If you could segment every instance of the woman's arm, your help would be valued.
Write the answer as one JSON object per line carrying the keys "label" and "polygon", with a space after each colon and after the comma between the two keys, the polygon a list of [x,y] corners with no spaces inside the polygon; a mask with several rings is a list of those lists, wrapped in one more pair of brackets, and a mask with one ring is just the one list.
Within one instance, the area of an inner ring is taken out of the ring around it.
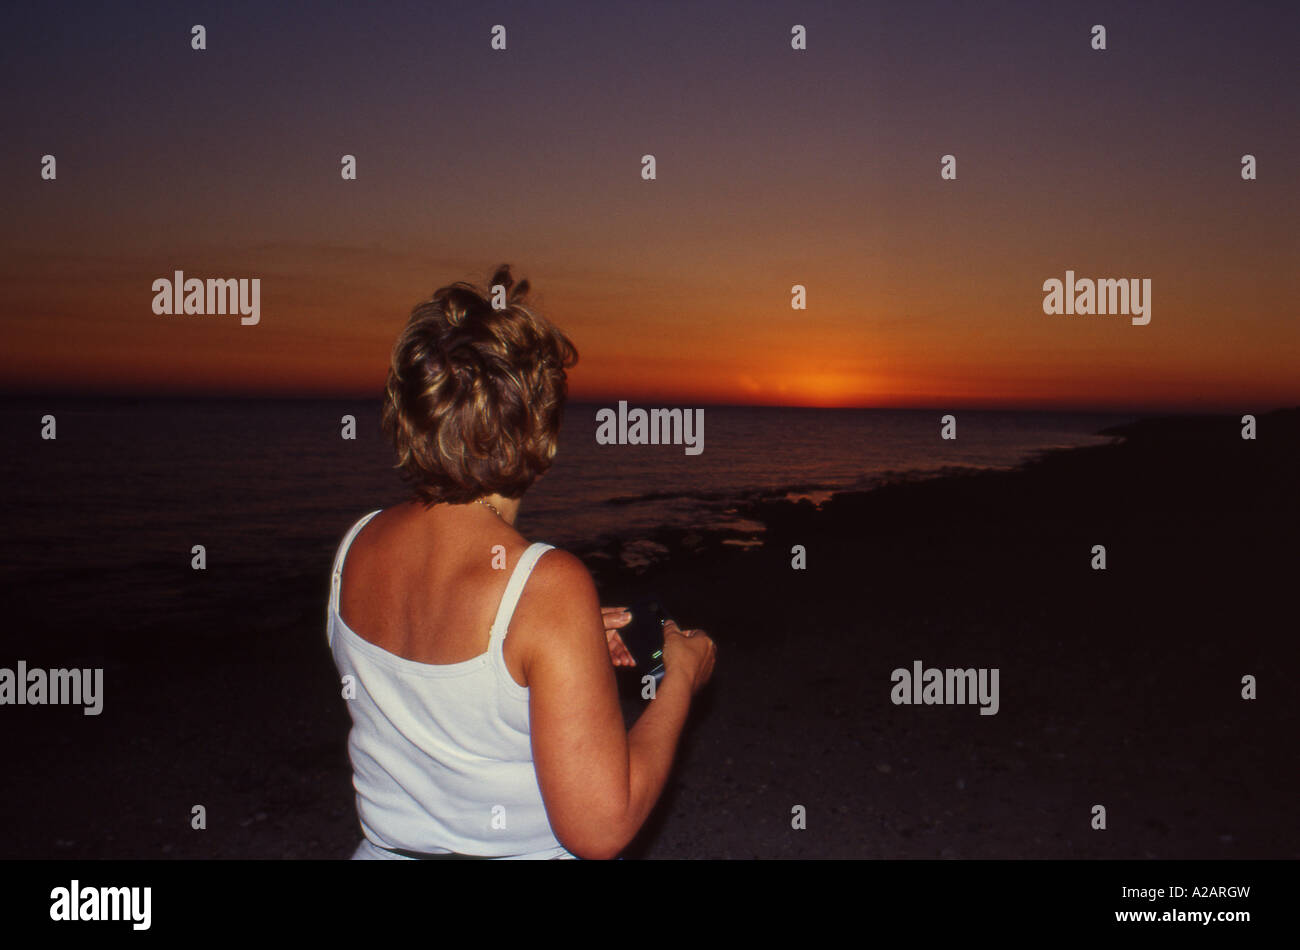
{"label": "woman's arm", "polygon": [[629,732],[624,725],[600,607],[591,576],[578,558],[558,550],[549,552],[538,563],[525,594],[528,631],[523,662],[530,693],[530,729],[535,768],[552,829],[565,848],[583,858],[613,858],[629,843],[646,819],[664,787],[695,688],[695,673],[685,663],[666,671],[650,704]]}

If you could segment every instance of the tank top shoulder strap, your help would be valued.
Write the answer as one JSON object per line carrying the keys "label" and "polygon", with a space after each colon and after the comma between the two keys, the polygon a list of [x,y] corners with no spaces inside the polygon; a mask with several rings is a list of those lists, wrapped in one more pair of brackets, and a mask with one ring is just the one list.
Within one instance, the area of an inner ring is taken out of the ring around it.
{"label": "tank top shoulder strap", "polygon": [[552,545],[539,542],[534,542],[524,551],[512,573],[502,597],[491,628],[490,645],[494,645],[504,639],[523,589],[538,559],[547,551],[553,549]]}
{"label": "tank top shoulder strap", "polygon": [[349,549],[355,538],[370,520],[383,510],[379,509],[371,512],[361,518],[349,529],[338,548],[334,561],[331,579],[331,589],[329,601],[329,614],[327,618],[327,641],[332,647],[332,642],[335,620],[338,615],[342,570]]}

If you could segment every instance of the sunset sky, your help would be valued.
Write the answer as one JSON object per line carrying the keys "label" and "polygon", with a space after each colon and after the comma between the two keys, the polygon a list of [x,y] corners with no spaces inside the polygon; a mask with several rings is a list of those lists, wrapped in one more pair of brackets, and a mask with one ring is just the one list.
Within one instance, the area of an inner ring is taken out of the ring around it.
{"label": "sunset sky", "polygon": [[[29,5],[5,11],[3,205],[0,387],[10,391],[379,395],[392,342],[413,305],[452,279],[482,280],[502,261],[533,283],[538,307],[567,331],[581,352],[570,386],[574,399],[797,405],[1261,410],[1300,403],[1297,315],[1300,206],[1300,15],[1290,3],[433,3]],[[189,277],[261,278],[261,324],[241,327],[237,316],[155,316],[151,283],[180,269]],[[1044,315],[1042,283],[1070,269],[1080,277],[1152,279],[1152,318]],[[791,285],[808,287],[808,311],[790,309]],[[207,26],[207,51],[190,50],[192,24]],[[957,181],[940,180],[941,155],[956,155]],[[342,155],[357,155],[358,180],[340,179]],[[808,27],[808,50],[789,48],[794,23]],[[1241,180],[1244,153],[1258,157],[1258,181]],[[495,23],[506,25],[508,50],[488,48]],[[657,157],[657,181],[641,180],[641,155]],[[1090,48],[1092,24],[1107,27],[1107,50]],[[44,154],[56,156],[58,180],[40,180]]]}

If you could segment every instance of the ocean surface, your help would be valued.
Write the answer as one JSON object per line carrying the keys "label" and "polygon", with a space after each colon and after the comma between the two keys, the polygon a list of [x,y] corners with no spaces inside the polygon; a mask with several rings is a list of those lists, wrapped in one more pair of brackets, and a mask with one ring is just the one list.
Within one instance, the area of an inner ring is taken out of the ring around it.
{"label": "ocean surface", "polygon": [[[379,428],[379,402],[361,400],[279,401],[230,400],[24,399],[8,399],[0,413],[0,479],[5,529],[0,539],[0,581],[7,590],[56,585],[69,608],[167,610],[193,601],[192,545],[204,544],[209,565],[203,583],[235,589],[256,577],[261,597],[273,600],[276,584],[306,575],[328,576],[328,552],[357,516],[408,497]],[[939,439],[939,411],[851,410],[705,407],[703,453],[689,456],[681,445],[598,445],[596,405],[569,405],[556,464],[525,496],[518,524],[524,535],[583,553],[611,539],[621,539],[626,557],[652,560],[662,552],[636,542],[658,526],[689,526],[729,533],[736,544],[761,542],[762,526],[743,520],[736,503],[758,497],[808,497],[817,503],[837,489],[865,488],[897,476],[926,477],[954,468],[1009,468],[1045,449],[1104,443],[1097,430],[1133,419],[1125,415],[958,411],[958,439]],[[57,440],[41,439],[41,417],[49,412],[56,418]],[[356,440],[340,438],[345,414],[356,417]]]}

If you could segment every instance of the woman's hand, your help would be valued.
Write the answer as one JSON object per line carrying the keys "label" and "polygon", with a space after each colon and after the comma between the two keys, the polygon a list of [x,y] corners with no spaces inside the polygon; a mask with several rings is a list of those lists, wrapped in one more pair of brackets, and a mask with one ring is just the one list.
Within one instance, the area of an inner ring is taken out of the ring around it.
{"label": "woman's hand", "polygon": [[702,629],[681,630],[675,622],[670,620],[664,626],[664,653],[665,675],[679,671],[687,675],[693,695],[708,682],[713,672],[716,658],[716,647],[710,636]]}
{"label": "woman's hand", "polygon": [[602,617],[604,624],[607,643],[611,659],[614,665],[627,667],[636,666],[635,661],[620,637],[617,630],[631,622],[631,614],[627,607],[601,607]]}

